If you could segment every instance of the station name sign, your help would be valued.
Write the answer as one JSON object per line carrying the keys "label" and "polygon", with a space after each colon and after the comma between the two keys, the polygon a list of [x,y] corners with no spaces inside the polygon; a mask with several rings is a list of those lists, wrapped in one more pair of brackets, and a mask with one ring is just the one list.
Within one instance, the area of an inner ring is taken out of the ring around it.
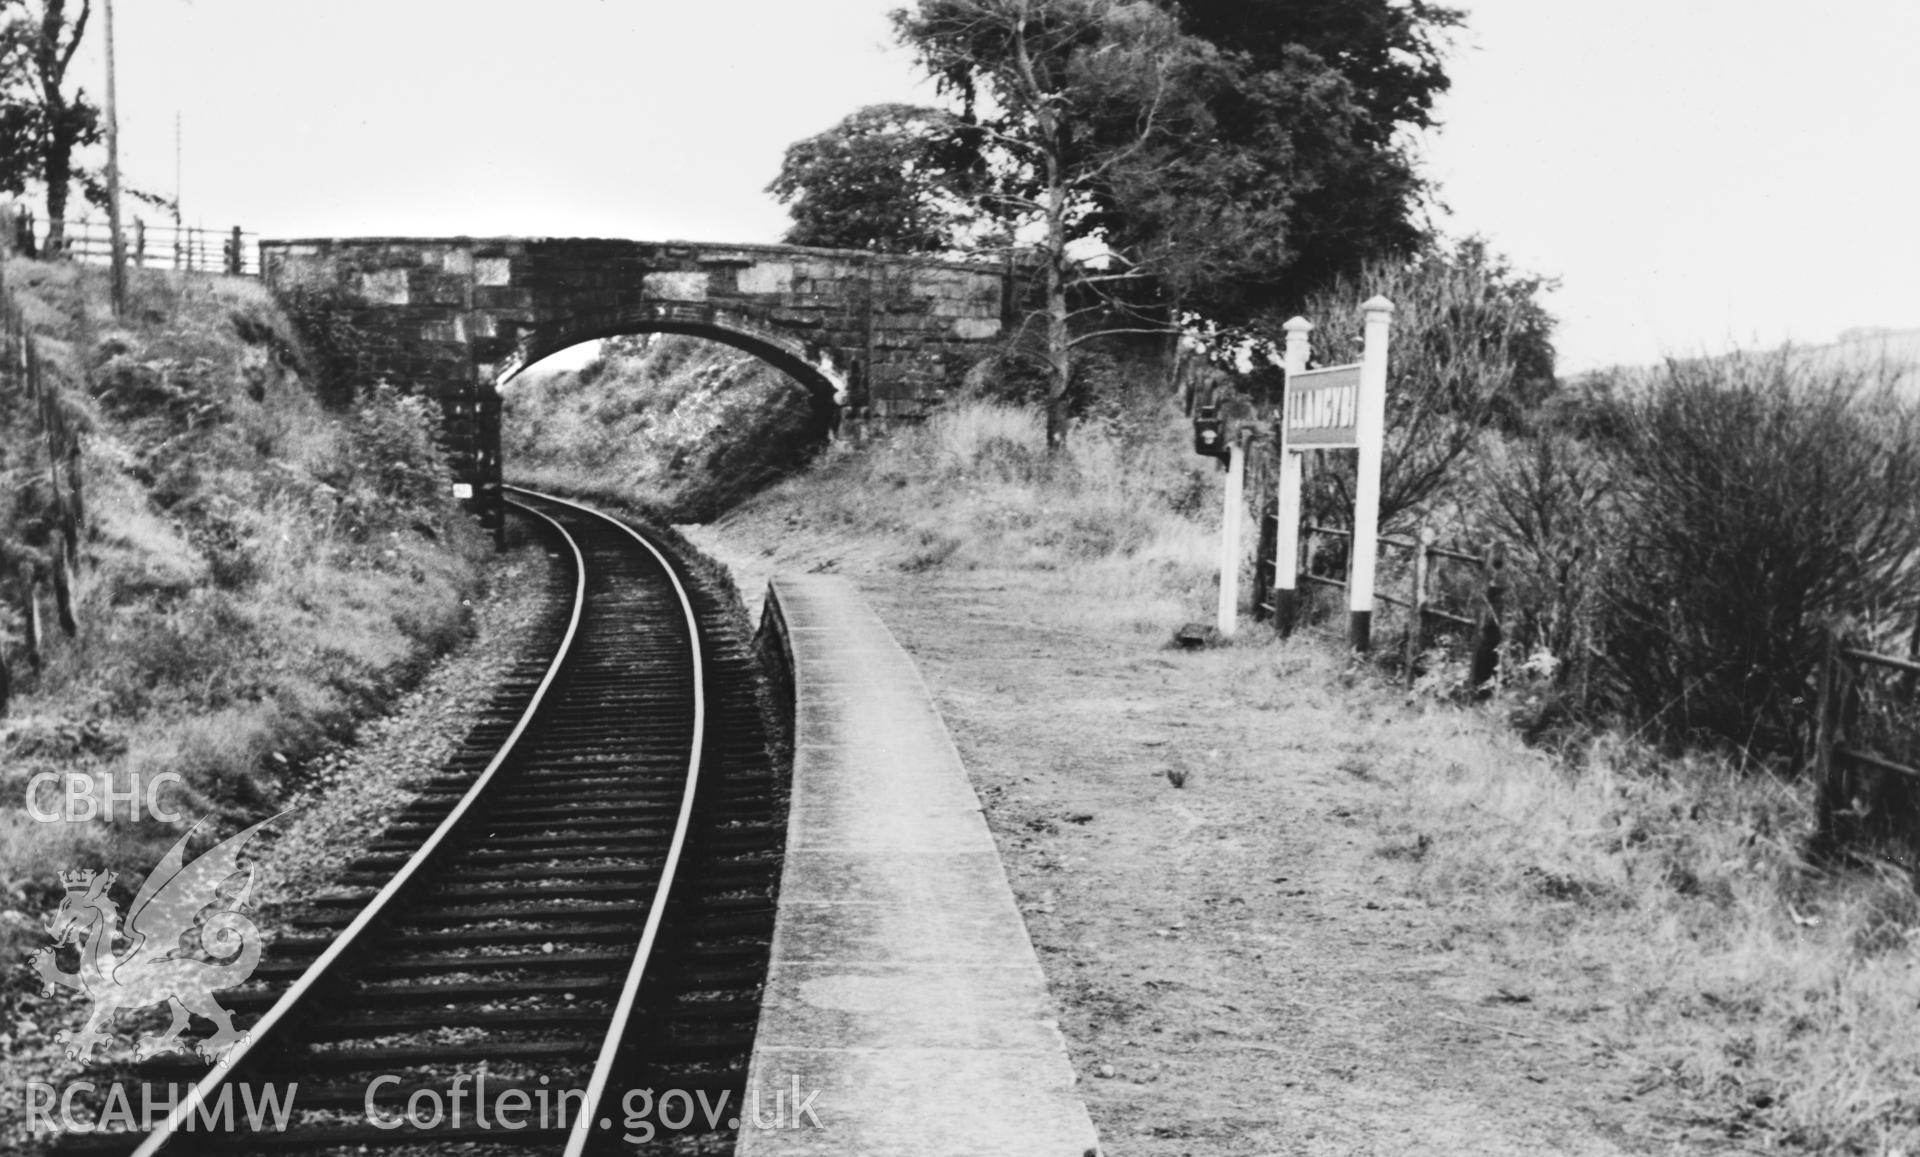
{"label": "station name sign", "polygon": [[1353,448],[1358,446],[1357,428],[1361,364],[1354,364],[1289,374],[1285,410],[1285,439],[1290,448]]}

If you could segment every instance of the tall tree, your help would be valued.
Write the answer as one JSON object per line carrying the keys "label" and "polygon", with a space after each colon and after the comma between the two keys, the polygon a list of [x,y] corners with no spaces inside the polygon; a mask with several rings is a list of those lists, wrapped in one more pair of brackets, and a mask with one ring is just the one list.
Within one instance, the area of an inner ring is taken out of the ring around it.
{"label": "tall tree", "polygon": [[[1212,211],[1210,228],[1188,229],[1181,243],[1149,244],[1144,230],[1121,246],[1103,232],[1103,208],[1151,186],[1157,194],[1235,186],[1234,165],[1206,155],[1210,133],[1206,97],[1233,82],[1217,51],[1182,33],[1170,12],[1148,0],[921,0],[916,8],[894,13],[897,32],[959,108],[951,120],[954,144],[946,171],[950,189],[965,195],[997,229],[997,244],[1024,249],[1041,280],[1038,353],[1046,381],[1048,445],[1065,443],[1074,346],[1114,330],[1165,330],[1168,316],[1138,309],[1142,295],[1124,289],[1147,282],[1205,238],[1220,252],[1241,235],[1224,231],[1282,206],[1281,190],[1238,187],[1244,197],[1228,215],[1217,195],[1178,220],[1183,224]],[[1076,323],[1076,313],[1105,320]]]}
{"label": "tall tree", "polygon": [[1305,295],[1334,276],[1354,273],[1367,261],[1413,256],[1428,239],[1418,217],[1429,191],[1407,146],[1408,132],[1434,127],[1434,102],[1450,85],[1443,66],[1449,35],[1464,22],[1460,10],[1426,0],[1162,0],[1178,14],[1182,28],[1237,60],[1246,81],[1220,94],[1213,111],[1221,149],[1263,152],[1285,141],[1285,161],[1276,174],[1292,191],[1283,261],[1238,265],[1191,286],[1185,303],[1218,323],[1241,325],[1270,308],[1298,312]]}
{"label": "tall tree", "polygon": [[1072,347],[1111,328],[1166,332],[1196,313],[1222,326],[1243,327],[1277,306],[1296,310],[1310,288],[1372,260],[1410,256],[1428,239],[1416,219],[1427,192],[1405,147],[1405,130],[1431,126],[1433,99],[1447,86],[1440,53],[1459,13],[1426,0],[924,0],[894,15],[897,34],[917,55],[950,106],[945,114],[880,105],[792,148],[774,190],[795,209],[794,241],[919,250],[936,234],[958,248],[1024,247],[1044,281],[1040,358],[1048,383],[1050,437],[1062,437]]}
{"label": "tall tree", "polygon": [[64,218],[72,185],[81,180],[91,192],[98,179],[75,168],[74,151],[101,140],[100,110],[87,98],[84,88],[66,89],[67,74],[85,34],[91,12],[91,0],[82,0],[70,18],[66,0],[15,0],[0,0],[0,11],[6,18],[0,32],[0,84],[5,84],[0,106],[0,144],[9,150],[0,168],[0,187],[18,193],[31,181],[41,181],[45,190],[49,254],[58,255],[64,247]]}
{"label": "tall tree", "polygon": [[789,207],[793,221],[784,238],[788,243],[897,252],[931,251],[955,247],[966,209],[956,190],[956,119],[944,110],[903,104],[883,104],[860,109],[829,130],[788,146],[780,174],[766,189]]}

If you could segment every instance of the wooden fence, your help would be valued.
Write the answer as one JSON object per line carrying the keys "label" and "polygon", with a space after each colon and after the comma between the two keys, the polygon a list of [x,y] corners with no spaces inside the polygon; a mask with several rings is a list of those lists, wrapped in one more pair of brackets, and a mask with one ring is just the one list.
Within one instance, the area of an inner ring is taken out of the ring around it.
{"label": "wooden fence", "polygon": [[1850,848],[1905,868],[1920,887],[1920,769],[1911,764],[1920,748],[1920,628],[1915,627],[1907,658],[1884,654],[1847,645],[1840,630],[1828,633],[1818,675],[1813,747],[1814,776],[1819,786],[1817,847],[1829,852]]}
{"label": "wooden fence", "polygon": [[[130,267],[223,273],[236,276],[259,276],[258,236],[236,226],[221,231],[170,223],[150,224],[137,217],[122,229]],[[88,219],[65,222],[63,252],[67,258],[92,264],[110,264],[112,259],[111,234],[107,222]],[[47,256],[47,230],[29,214],[15,210],[10,241],[14,251],[31,256]]]}
{"label": "wooden fence", "polygon": [[[41,603],[50,587],[59,630],[70,637],[77,632],[73,576],[81,556],[81,532],[87,526],[83,459],[79,435],[71,426],[58,388],[45,371],[37,343],[4,276],[4,264],[0,262],[0,409],[27,420],[33,434],[0,445],[0,507],[19,519],[12,527],[0,521],[0,589],[11,585],[11,603],[20,620],[26,660],[35,672],[42,667],[46,642]],[[6,713],[15,682],[4,640],[0,638],[0,717]],[[8,248],[0,237],[0,257]]]}
{"label": "wooden fence", "polygon": [[[1465,630],[1472,645],[1471,686],[1481,689],[1497,672],[1498,647],[1502,637],[1504,603],[1507,586],[1505,544],[1495,543],[1482,555],[1437,545],[1438,534],[1424,525],[1413,539],[1384,535],[1377,540],[1382,548],[1401,551],[1411,555],[1411,572],[1405,595],[1377,587],[1375,599],[1406,611],[1408,624],[1403,641],[1405,677],[1410,687],[1419,671],[1419,660],[1432,638],[1435,625]],[[1352,539],[1352,530],[1308,524],[1303,526],[1301,538],[1305,559],[1296,581],[1345,590],[1348,578],[1318,573],[1316,566],[1324,539]],[[1469,605],[1452,611],[1436,604],[1434,597],[1436,567],[1445,562],[1477,567],[1479,580]],[[1257,580],[1257,611],[1268,618],[1276,613],[1272,597],[1274,568],[1271,527],[1262,525],[1260,574]],[[1347,574],[1351,569],[1351,551],[1347,552]]]}

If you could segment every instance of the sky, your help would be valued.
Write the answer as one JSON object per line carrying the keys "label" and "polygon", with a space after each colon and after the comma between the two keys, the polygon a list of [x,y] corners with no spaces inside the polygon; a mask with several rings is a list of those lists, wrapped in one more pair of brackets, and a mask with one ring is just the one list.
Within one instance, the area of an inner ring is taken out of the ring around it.
{"label": "sky", "polygon": [[[179,192],[188,221],[282,237],[373,235],[617,236],[651,240],[776,241],[787,217],[765,190],[788,143],[822,130],[864,103],[933,98],[891,36],[885,13],[900,0],[544,0],[539,5],[488,0],[117,0],[116,49],[124,179],[167,196],[175,192],[175,122],[180,126]],[[1768,0],[1460,0],[1470,24],[1454,45],[1441,128],[1418,143],[1445,206],[1444,228],[1484,236],[1519,267],[1561,280],[1551,298],[1563,371],[1788,341],[1819,345],[1856,326],[1920,327],[1920,67],[1920,5],[1910,0],[1838,0],[1820,9]],[[94,95],[104,88],[98,28],[76,70]]]}

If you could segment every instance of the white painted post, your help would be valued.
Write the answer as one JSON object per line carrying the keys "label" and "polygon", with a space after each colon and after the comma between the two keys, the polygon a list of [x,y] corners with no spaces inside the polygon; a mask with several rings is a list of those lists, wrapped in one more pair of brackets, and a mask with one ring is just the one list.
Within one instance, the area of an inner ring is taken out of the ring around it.
{"label": "white painted post", "polygon": [[1219,601],[1217,616],[1217,629],[1223,637],[1231,637],[1237,629],[1237,614],[1242,547],[1241,524],[1244,517],[1244,484],[1246,453],[1246,437],[1235,435],[1229,442],[1229,465],[1225,493],[1220,561]]}
{"label": "white painted post", "polygon": [[1356,435],[1358,453],[1350,578],[1350,644],[1357,651],[1371,650],[1371,621],[1378,546],[1378,525],[1385,418],[1389,329],[1394,304],[1378,295],[1361,306],[1365,316],[1365,341],[1360,375]]}
{"label": "white painted post", "polygon": [[[1274,610],[1276,628],[1283,635],[1291,634],[1297,613],[1297,583],[1302,482],[1302,457],[1286,441],[1286,413],[1284,405],[1280,416],[1277,511],[1274,580],[1275,587]],[[1305,371],[1310,357],[1310,335],[1314,324],[1297,315],[1285,323],[1286,341],[1284,364],[1288,377]]]}

